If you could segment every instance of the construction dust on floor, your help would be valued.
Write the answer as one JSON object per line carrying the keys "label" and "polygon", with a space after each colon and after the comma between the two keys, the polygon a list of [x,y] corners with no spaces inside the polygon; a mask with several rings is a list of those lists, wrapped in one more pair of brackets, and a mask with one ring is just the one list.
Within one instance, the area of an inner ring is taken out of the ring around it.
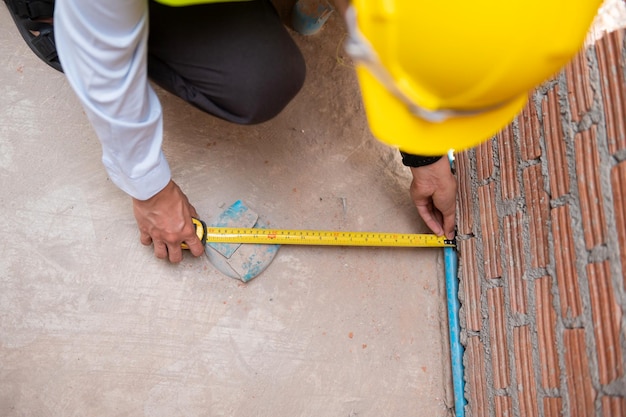
{"label": "construction dust on floor", "polygon": [[[150,247],[141,246],[129,199],[109,181],[100,161],[100,145],[64,76],[48,67],[27,48],[5,8],[0,6],[0,92],[0,250],[0,414],[4,416],[389,416],[448,416],[451,405],[441,249],[282,247],[270,267],[247,285],[219,273],[206,258],[187,257],[177,266],[155,258]],[[302,91],[276,120],[253,127],[234,126],[203,113],[158,89],[164,109],[166,153],[175,179],[208,223],[230,204],[242,198],[275,228],[426,233],[408,194],[410,174],[394,151],[373,140],[367,128],[354,73],[342,50],[344,31],[339,16],[333,15],[321,33],[309,37],[293,34],[307,59],[308,78]]]}

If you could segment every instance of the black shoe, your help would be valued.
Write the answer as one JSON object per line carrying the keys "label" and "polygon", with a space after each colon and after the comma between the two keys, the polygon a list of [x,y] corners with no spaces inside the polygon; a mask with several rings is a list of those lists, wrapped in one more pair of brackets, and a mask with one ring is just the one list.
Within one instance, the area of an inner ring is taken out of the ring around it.
{"label": "black shoe", "polygon": [[53,24],[41,21],[41,19],[53,18],[54,6],[54,0],[4,0],[20,33],[32,51],[41,59],[50,66],[59,71],[63,72],[57,53],[54,36]]}

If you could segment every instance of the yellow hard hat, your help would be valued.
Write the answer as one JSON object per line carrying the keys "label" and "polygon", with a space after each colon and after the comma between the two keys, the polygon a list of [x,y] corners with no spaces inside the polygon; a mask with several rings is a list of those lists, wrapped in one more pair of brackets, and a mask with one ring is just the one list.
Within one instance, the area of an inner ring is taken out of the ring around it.
{"label": "yellow hard hat", "polygon": [[526,103],[529,91],[561,69],[580,50],[587,32],[601,4],[602,0],[448,0],[444,1],[408,0],[354,0],[346,15],[349,33],[346,49],[357,63],[357,73],[371,130],[378,139],[409,153],[424,155],[442,155],[453,149],[460,151],[488,139],[512,121]]}

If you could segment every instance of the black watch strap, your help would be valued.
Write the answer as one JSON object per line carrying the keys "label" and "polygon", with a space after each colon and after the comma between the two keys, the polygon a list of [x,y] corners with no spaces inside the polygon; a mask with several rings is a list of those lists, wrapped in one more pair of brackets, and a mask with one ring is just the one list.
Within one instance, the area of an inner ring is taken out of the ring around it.
{"label": "black watch strap", "polygon": [[405,166],[412,167],[420,167],[432,164],[440,160],[443,156],[430,156],[416,155],[410,154],[400,151],[402,158],[402,162]]}

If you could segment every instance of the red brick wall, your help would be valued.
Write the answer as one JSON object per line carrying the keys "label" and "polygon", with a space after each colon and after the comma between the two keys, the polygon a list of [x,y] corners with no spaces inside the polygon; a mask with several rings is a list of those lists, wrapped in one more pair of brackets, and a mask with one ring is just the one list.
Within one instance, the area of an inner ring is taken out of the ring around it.
{"label": "red brick wall", "polygon": [[578,56],[564,71],[531,94],[528,106],[512,124],[489,141],[476,148],[457,155],[457,175],[459,183],[458,237],[461,316],[465,348],[467,414],[474,417],[525,416],[626,417],[626,377],[624,372],[626,353],[626,162],[626,48],[624,32],[614,32]]}

